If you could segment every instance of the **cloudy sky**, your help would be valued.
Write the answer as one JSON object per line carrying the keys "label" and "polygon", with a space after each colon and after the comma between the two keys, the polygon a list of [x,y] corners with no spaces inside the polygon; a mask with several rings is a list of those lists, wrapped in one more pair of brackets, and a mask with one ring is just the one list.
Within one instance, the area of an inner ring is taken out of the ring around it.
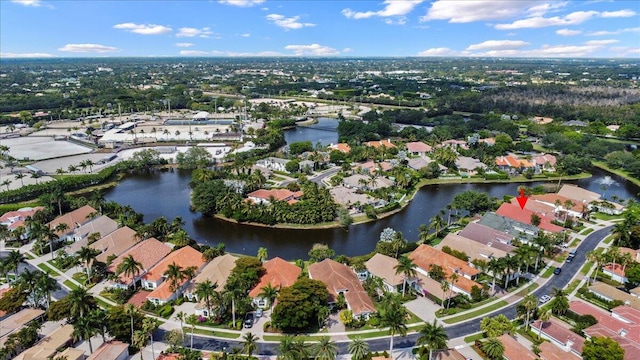
{"label": "cloudy sky", "polygon": [[0,0],[0,58],[25,57],[227,56],[336,56],[359,57],[382,56],[483,56],[506,57],[617,57],[640,58],[640,1],[628,1],[458,0],[361,0],[357,1],[287,0],[250,0],[142,1]]}

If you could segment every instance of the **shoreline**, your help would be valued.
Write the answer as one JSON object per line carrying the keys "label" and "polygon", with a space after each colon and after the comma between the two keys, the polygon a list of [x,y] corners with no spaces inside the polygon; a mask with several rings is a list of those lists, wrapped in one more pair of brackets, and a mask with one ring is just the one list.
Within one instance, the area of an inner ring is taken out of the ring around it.
{"label": "shoreline", "polygon": [[[383,219],[404,210],[411,202],[420,189],[425,186],[436,185],[454,184],[475,183],[519,183],[546,182],[550,183],[558,181],[575,180],[589,178],[593,176],[591,173],[582,173],[577,175],[554,178],[534,179],[528,179],[519,177],[514,179],[507,179],[485,180],[481,178],[449,179],[432,179],[422,180],[418,183],[413,191],[405,197],[403,201],[399,203],[399,207],[393,210],[380,214],[374,219],[367,218],[363,213],[358,214],[350,226],[363,224]],[[280,224],[272,225],[250,222],[240,222],[234,219],[228,218],[220,214],[216,214],[211,217],[224,221],[237,224],[258,227],[295,230],[328,229],[342,228],[348,232],[349,228],[345,228],[336,221],[328,223],[314,224]]]}

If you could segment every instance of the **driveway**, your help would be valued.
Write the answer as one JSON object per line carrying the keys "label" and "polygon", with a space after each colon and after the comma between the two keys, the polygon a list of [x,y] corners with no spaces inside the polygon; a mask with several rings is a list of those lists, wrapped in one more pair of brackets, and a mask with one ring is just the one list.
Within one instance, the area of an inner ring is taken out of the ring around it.
{"label": "driveway", "polygon": [[414,300],[405,303],[405,307],[423,321],[430,323],[435,319],[436,319],[435,314],[441,307],[430,300],[424,297],[419,297]]}

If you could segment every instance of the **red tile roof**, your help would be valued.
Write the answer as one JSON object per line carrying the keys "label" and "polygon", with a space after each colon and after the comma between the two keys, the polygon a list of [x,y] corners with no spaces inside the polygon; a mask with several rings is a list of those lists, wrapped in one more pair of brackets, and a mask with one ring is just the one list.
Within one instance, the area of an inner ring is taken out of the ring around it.
{"label": "red tile roof", "polygon": [[355,316],[363,314],[376,312],[376,308],[353,270],[346,265],[339,263],[331,259],[326,259],[320,262],[310,265],[308,269],[310,278],[321,281],[326,284],[329,293],[335,300],[339,293],[343,293],[349,308]]}
{"label": "red tile roof", "polygon": [[574,200],[574,202],[583,203],[589,203],[596,200],[600,200],[600,194],[583,189],[576,185],[566,184],[558,191],[558,195]]}
{"label": "red tile roof", "polygon": [[339,151],[347,154],[350,153],[351,150],[350,146],[346,143],[340,143],[333,145],[329,146],[330,149]]}
{"label": "red tile roof", "polygon": [[295,198],[297,193],[299,198],[303,194],[301,190],[295,193],[287,189],[273,189],[269,190],[265,189],[259,189],[248,194],[248,197],[260,198],[261,199],[270,200],[272,196],[276,200],[286,200],[291,198]]}
{"label": "red tile roof", "polygon": [[272,287],[279,288],[288,287],[294,284],[297,279],[302,272],[301,268],[278,257],[276,257],[263,263],[263,267],[265,268],[265,274],[260,279],[259,283],[249,292],[249,296],[253,298],[257,298],[267,284],[271,284]]}
{"label": "red tile roof", "polygon": [[603,267],[603,271],[607,271],[611,273],[613,273],[619,276],[624,277],[625,275],[625,271],[623,270],[623,266],[619,264],[615,264],[611,263],[604,266]]}
{"label": "red tile roof", "polygon": [[504,358],[507,360],[536,360],[539,358],[533,352],[513,338],[511,335],[505,334],[497,338],[504,345]]}
{"label": "red tile roof", "polygon": [[544,166],[548,163],[551,166],[555,166],[557,162],[557,158],[554,155],[550,154],[543,154],[539,155],[532,156],[532,160],[535,161],[537,165]]}
{"label": "red tile roof", "polygon": [[452,273],[456,273],[460,275],[455,286],[469,293],[474,285],[481,289],[483,287],[474,281],[467,278],[464,275],[472,277],[481,273],[481,271],[472,267],[466,262],[453,256],[436,249],[430,246],[422,244],[409,255],[409,258],[419,267],[425,271],[429,271],[432,264],[438,265],[442,267],[448,279]]}
{"label": "red tile roof", "polygon": [[119,255],[139,242],[139,238],[136,236],[136,232],[132,229],[126,226],[116,230],[108,235],[89,245],[89,247],[101,251],[101,252],[96,258],[98,261],[105,262],[110,255]]}
{"label": "red tile roof", "polygon": [[139,308],[146,302],[147,298],[147,297],[150,293],[151,292],[143,289],[141,289],[133,295],[127,302],[127,303],[132,304]]}
{"label": "red tile roof", "polygon": [[495,162],[497,166],[503,166],[515,168],[520,168],[520,162],[515,157],[511,156],[507,155],[509,156],[503,156],[497,157]]}
{"label": "red tile roof", "polygon": [[206,262],[201,253],[190,246],[186,246],[184,247],[172,252],[150,269],[148,271],[143,277],[144,280],[158,282],[162,279],[164,273],[170,265],[175,263],[185,269],[194,266],[198,271]]}
{"label": "red tile roof", "polygon": [[375,141],[369,141],[362,144],[365,146],[378,148],[379,147],[395,148],[396,146],[387,139],[383,139],[385,140]]}
{"label": "red tile roof", "polygon": [[571,352],[567,352],[555,345],[549,342],[545,341],[540,344],[539,348],[541,351],[540,356],[539,354],[541,360],[580,360],[581,358]]}
{"label": "red tile roof", "polygon": [[[521,209],[519,205],[515,205],[511,203],[503,203],[500,207],[496,212],[496,214],[506,217],[519,222],[531,225],[531,216],[534,212],[525,208],[526,209]],[[551,223],[552,218],[550,218],[541,214],[537,214],[541,219],[540,225],[538,225],[539,228],[550,232],[558,233],[563,231],[562,227]]]}
{"label": "red tile roof", "polygon": [[55,229],[59,224],[63,223],[67,225],[69,229],[62,232],[56,232],[57,235],[65,234],[70,232],[79,225],[81,225],[91,220],[90,215],[96,213],[95,209],[88,205],[82,207],[70,212],[56,218],[52,221],[47,224],[50,229]]}
{"label": "red tile roof", "polygon": [[[115,273],[118,266],[126,256],[132,255],[134,259],[142,264],[142,268],[141,275],[161,260],[171,252],[171,248],[170,247],[154,238],[150,238],[137,244],[117,257],[108,268],[109,271]],[[129,284],[133,281],[132,277],[121,274],[118,279],[124,284]]]}
{"label": "red tile roof", "polygon": [[419,141],[417,142],[408,142],[406,145],[408,151],[413,153],[416,152],[418,153],[423,152],[428,152],[432,151],[432,147],[429,145]]}
{"label": "red tile roof", "polygon": [[[566,346],[568,342],[572,342],[571,349],[581,354],[585,339],[564,326],[558,321],[552,318],[548,321],[544,322],[542,328],[542,333],[562,344]],[[535,320],[531,326],[534,332],[538,332],[540,328],[540,320]]]}
{"label": "red tile roof", "polygon": [[24,220],[28,217],[32,216],[37,212],[44,209],[41,205],[36,207],[27,207],[19,209],[15,211],[10,211],[3,214],[0,218],[0,223],[6,224],[8,229],[12,230],[20,226],[25,226]]}

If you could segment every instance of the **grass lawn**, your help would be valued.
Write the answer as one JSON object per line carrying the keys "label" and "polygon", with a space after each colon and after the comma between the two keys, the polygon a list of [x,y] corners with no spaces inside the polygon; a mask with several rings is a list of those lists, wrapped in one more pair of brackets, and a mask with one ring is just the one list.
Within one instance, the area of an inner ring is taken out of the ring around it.
{"label": "grass lawn", "polygon": [[588,228],[584,230],[579,234],[583,235],[587,235],[593,232],[595,230],[592,228]]}
{"label": "grass lawn", "polygon": [[98,305],[105,309],[108,309],[114,306],[104,301],[99,298],[95,297],[96,301],[97,301]]}
{"label": "grass lawn", "polygon": [[63,283],[65,286],[73,290],[74,289],[78,288],[79,286],[74,283],[73,282],[69,280],[65,280]]}
{"label": "grass lawn", "polygon": [[363,339],[367,338],[371,338],[387,336],[389,335],[389,331],[387,330],[379,330],[381,331],[366,333],[362,334],[358,334],[348,335],[349,339],[353,340],[354,339],[359,338]]}
{"label": "grass lawn", "polygon": [[582,275],[586,276],[589,271],[591,268],[593,264],[593,263],[589,261],[590,262],[585,263],[581,269],[580,271]]}
{"label": "grass lawn", "polygon": [[26,258],[30,260],[36,259],[35,258],[35,257],[29,253],[25,253]]}
{"label": "grass lawn", "polygon": [[[570,247],[574,247],[578,245],[581,240],[579,239],[575,239],[571,242]],[[593,229],[589,229],[587,230],[591,230]]]}
{"label": "grass lawn", "polygon": [[580,282],[579,280],[574,280],[569,284],[565,290],[566,293],[569,294],[573,292],[576,289]]}
{"label": "grass lawn", "polygon": [[59,274],[54,270],[50,267],[48,266],[44,263],[39,263],[41,264],[36,265],[46,273],[51,276],[58,276]]}
{"label": "grass lawn", "polygon": [[[193,334],[197,334],[213,336],[230,339],[236,339],[241,336],[239,335],[241,334],[216,331],[206,330],[195,328],[193,330]],[[190,336],[192,331],[191,327],[184,327],[183,332],[187,338]]]}
{"label": "grass lawn", "polygon": [[473,343],[477,340],[484,338],[484,334],[483,333],[479,333],[477,334],[471,335],[464,338],[465,343]]}
{"label": "grass lawn", "polygon": [[[301,339],[305,341],[320,341],[321,337],[322,338],[326,336],[315,336],[297,335],[296,337]],[[283,336],[286,336],[283,334],[281,335],[263,335],[263,339],[266,341],[278,341],[282,340]]]}
{"label": "grass lawn", "polygon": [[622,216],[620,215],[612,215],[601,213],[595,213],[590,215],[599,220],[613,220],[622,219]]}
{"label": "grass lawn", "polygon": [[553,273],[553,272],[555,269],[555,267],[551,266],[540,276],[544,278],[549,278]]}
{"label": "grass lawn", "polygon": [[603,242],[608,245],[609,244],[613,241],[614,237],[615,236],[611,235],[607,237]]}
{"label": "grass lawn", "polygon": [[503,300],[484,308],[474,311],[452,318],[443,320],[445,323],[450,324],[459,322],[473,318],[496,310],[509,304]]}
{"label": "grass lawn", "polygon": [[539,285],[536,283],[532,283],[524,289],[518,292],[516,295],[520,296],[524,296],[523,297],[534,291]]}

